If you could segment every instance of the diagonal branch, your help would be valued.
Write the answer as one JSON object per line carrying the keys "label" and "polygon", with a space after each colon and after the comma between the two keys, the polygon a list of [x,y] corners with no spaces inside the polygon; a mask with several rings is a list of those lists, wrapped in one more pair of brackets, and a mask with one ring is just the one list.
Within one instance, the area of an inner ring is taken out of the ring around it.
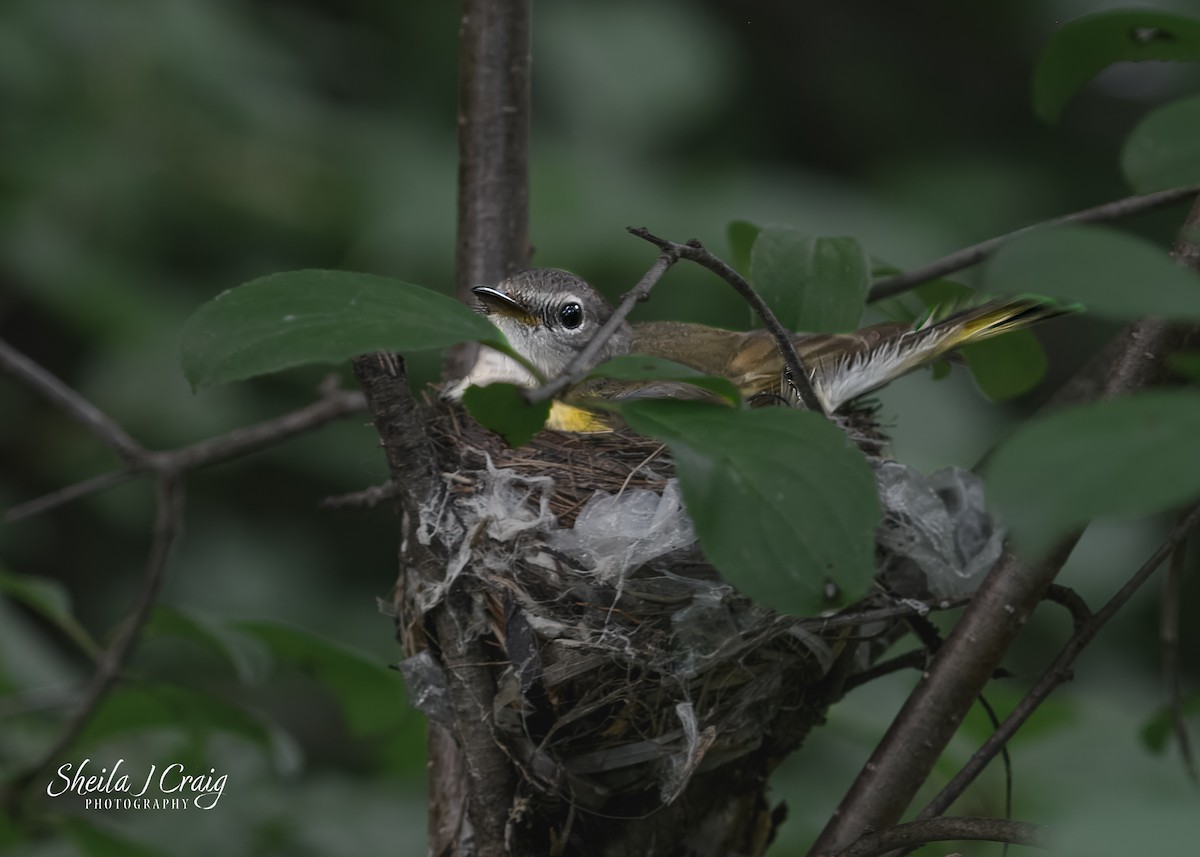
{"label": "diagonal branch", "polygon": [[366,403],[362,392],[347,390],[325,390],[317,401],[292,412],[212,438],[173,450],[152,452],[142,450],[139,458],[120,469],[99,475],[12,507],[4,514],[3,523],[12,523],[50,510],[66,503],[115,486],[147,472],[182,473],[235,459],[315,429],[344,416],[365,411]]}
{"label": "diagonal branch", "polygon": [[983,261],[1005,243],[1019,236],[1044,227],[1074,223],[1096,223],[1118,219],[1168,206],[1200,194],[1200,185],[1190,185],[1121,199],[1022,228],[959,250],[924,266],[894,276],[873,285],[868,294],[867,302],[874,302],[903,293],[921,284],[975,265]]}
{"label": "diagonal branch", "polygon": [[[840,852],[867,830],[879,829],[895,824],[920,786],[926,781],[942,751],[1039,600],[1066,561],[1079,534],[1069,537],[1035,565],[1025,565],[1007,550],[987,576],[922,679],[907,700],[812,849],[814,855]],[[1163,359],[1178,348],[1190,332],[1149,317],[1126,328],[1120,336],[1122,345],[1104,380],[1101,395],[1109,398],[1153,385],[1164,375]],[[1190,258],[1191,232],[1200,222],[1200,201],[1190,211],[1174,253],[1180,258]]]}
{"label": "diagonal branch", "polygon": [[839,853],[838,857],[876,857],[900,848],[911,849],[933,842],[952,840],[988,841],[1042,848],[1046,848],[1044,826],[1004,819],[975,817],[929,819],[902,824],[880,832],[865,835],[848,848]]}
{"label": "diagonal branch", "polygon": [[706,249],[699,241],[694,239],[684,244],[669,241],[653,235],[645,227],[627,229],[632,234],[657,246],[664,252],[672,252],[679,258],[695,262],[715,273],[732,286],[762,319],[765,326],[774,338],[786,365],[788,378],[804,408],[823,414],[824,409],[811,384],[810,377],[796,351],[790,335],[767,304],[748,282],[729,265]]}
{"label": "diagonal branch", "polygon": [[678,259],[678,255],[669,249],[664,250],[643,277],[623,298],[612,314],[577,355],[572,359],[558,376],[528,393],[526,398],[532,403],[538,403],[555,397],[580,380],[591,370],[594,359],[628,316],[636,304],[647,299],[651,290]]}
{"label": "diagonal branch", "polygon": [[103,443],[115,451],[125,462],[139,463],[146,455],[144,448],[128,435],[122,427],[50,372],[5,342],[0,339],[0,369],[4,370],[62,410],[73,419],[86,427]]}
{"label": "diagonal branch", "polygon": [[1200,505],[1196,505],[1179,522],[1166,539],[1133,576],[1093,615],[1084,622],[1066,643],[1054,661],[1000,726],[976,752],[968,762],[919,814],[919,818],[930,818],[945,812],[997,753],[1001,752],[1011,738],[1055,688],[1070,678],[1072,664],[1101,629],[1127,602],[1200,523]]}
{"label": "diagonal branch", "polygon": [[144,581],[134,604],[111,645],[103,654],[85,692],[80,708],[56,743],[10,784],[6,799],[14,800],[74,743],[114,687],[133,653],[161,589],[171,551],[182,529],[184,492],[182,483],[176,474],[160,474],[156,486],[156,515]]}

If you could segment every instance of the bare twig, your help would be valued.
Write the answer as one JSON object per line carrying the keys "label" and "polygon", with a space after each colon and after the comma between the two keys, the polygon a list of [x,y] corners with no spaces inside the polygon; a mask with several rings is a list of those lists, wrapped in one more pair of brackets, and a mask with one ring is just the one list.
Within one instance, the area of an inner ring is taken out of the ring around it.
{"label": "bare twig", "polygon": [[848,692],[871,681],[896,672],[909,669],[922,669],[928,661],[930,654],[925,648],[918,648],[878,663],[866,669],[851,675],[847,678],[844,687],[844,692]]}
{"label": "bare twig", "polygon": [[921,812],[918,818],[930,818],[945,812],[995,755],[1005,747],[1007,742],[1055,688],[1070,678],[1072,663],[1103,627],[1200,523],[1200,505],[1196,505],[1177,525],[1168,537],[1124,586],[1074,633],[1049,667],[1005,720],[955,776]]}
{"label": "bare twig", "polygon": [[115,685],[134,650],[155,603],[163,582],[171,550],[182,529],[184,492],[182,483],[175,474],[159,474],[156,486],[157,511],[144,581],[133,606],[115,639],[102,656],[85,692],[79,709],[58,741],[10,785],[9,799],[15,798],[58,759],[76,740]]}
{"label": "bare twig", "polygon": [[737,271],[706,249],[699,241],[694,239],[682,244],[666,240],[652,234],[644,227],[627,227],[630,233],[658,247],[661,251],[674,253],[677,258],[690,260],[715,273],[731,285],[763,320],[764,325],[773,336],[784,360],[789,380],[796,391],[801,403],[806,409],[822,413],[824,409],[812,386],[810,377],[796,351],[790,335],[763,299]]}
{"label": "bare twig", "polygon": [[1011,232],[959,250],[924,266],[894,276],[875,284],[868,292],[868,301],[873,302],[905,292],[921,284],[980,263],[1006,242],[1035,229],[1072,223],[1094,223],[1114,220],[1168,206],[1197,195],[1200,191],[1200,185],[1190,185],[1121,199],[1069,214]]}
{"label": "bare twig", "polygon": [[1045,828],[1031,823],[992,818],[959,817],[929,819],[911,822],[863,836],[852,845],[839,853],[838,857],[876,857],[899,848],[913,848],[932,842],[952,840],[990,841],[1045,848]]}
{"label": "bare twig", "polygon": [[354,492],[324,498],[320,504],[320,508],[333,510],[346,509],[373,509],[381,503],[397,496],[400,487],[393,479],[389,481]]}
{"label": "bare twig", "polygon": [[931,611],[954,609],[968,603],[968,598],[958,598],[933,604],[911,601],[901,602],[885,607],[866,610],[842,612],[829,617],[811,617],[798,620],[797,625],[821,634],[841,628],[870,624],[899,618],[923,615]]}
{"label": "bare twig", "polygon": [[44,512],[66,503],[119,484],[145,472],[182,473],[231,460],[320,427],[336,419],[366,410],[365,399],[360,391],[335,390],[324,393],[319,400],[290,413],[210,439],[169,451],[143,452],[138,460],[121,469],[96,476],[10,508],[4,515],[4,523],[12,523]]}
{"label": "bare twig", "polygon": [[1084,599],[1072,588],[1058,584],[1052,584],[1046,589],[1045,600],[1055,603],[1067,609],[1071,615],[1074,626],[1074,630],[1078,631],[1085,623],[1091,619],[1093,614]]}
{"label": "bare twig", "polygon": [[0,367],[58,407],[73,419],[86,427],[103,443],[115,451],[127,462],[139,462],[147,452],[113,420],[47,370],[0,339]]}
{"label": "bare twig", "polygon": [[1180,677],[1179,629],[1182,580],[1186,564],[1187,542],[1183,539],[1175,548],[1163,583],[1160,612],[1160,640],[1163,676],[1168,698],[1167,704],[1172,723],[1172,730],[1178,744],[1185,771],[1194,784],[1200,784],[1200,780],[1187,726],[1183,716]]}
{"label": "bare twig", "polygon": [[598,330],[584,347],[567,365],[560,374],[543,385],[528,392],[525,398],[533,404],[553,398],[584,377],[592,367],[592,363],[601,350],[628,316],[637,303],[646,300],[651,290],[677,260],[679,256],[670,250],[665,249],[634,287],[623,298],[612,314]]}

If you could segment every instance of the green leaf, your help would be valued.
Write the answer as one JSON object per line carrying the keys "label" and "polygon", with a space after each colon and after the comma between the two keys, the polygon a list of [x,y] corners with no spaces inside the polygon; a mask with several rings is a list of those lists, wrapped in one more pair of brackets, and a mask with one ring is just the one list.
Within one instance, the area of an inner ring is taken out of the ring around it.
{"label": "green leaf", "polygon": [[753,246],[750,265],[751,275],[755,288],[775,313],[783,325],[792,330],[810,332],[840,332],[854,330],[861,317],[870,280],[870,262],[857,240],[847,237],[816,237],[789,227],[769,226],[763,228]]}
{"label": "green leaf", "polygon": [[625,403],[621,410],[632,429],[667,443],[674,458],[683,495],[706,556],[744,594],[775,610],[809,616],[834,606],[826,596],[827,580],[837,585],[843,601],[852,600],[867,591],[874,577],[874,531],[880,515],[874,477],[864,457],[841,430],[818,414],[782,408],[734,409],[701,402],[658,400]]}
{"label": "green leaf", "polygon": [[531,404],[525,397],[526,389],[510,383],[495,383],[484,386],[469,386],[463,394],[463,404],[474,419],[487,428],[501,435],[510,447],[516,448],[525,444],[542,429],[550,413],[551,404],[549,400]]}
{"label": "green leaf", "polygon": [[[708,375],[693,368],[668,359],[653,356],[633,354],[615,357],[599,365],[588,375],[588,379],[604,378],[635,383],[661,381],[685,383],[711,392],[735,405],[741,405],[741,396],[735,384],[726,377]],[[668,392],[661,397],[671,397]]]}
{"label": "green leaf", "polygon": [[256,652],[245,644],[245,639],[220,623],[166,604],[160,604],[155,607],[145,630],[148,639],[159,636],[184,640],[208,652],[227,664],[242,683],[248,684],[260,679],[265,669],[262,657],[255,657]]}
{"label": "green leaf", "polygon": [[959,350],[965,359],[980,390],[992,401],[1002,401],[1019,396],[1035,387],[1045,374],[1047,363],[1044,351],[1038,339],[1029,330],[1018,330],[999,337],[963,346]]}
{"label": "green leaf", "polygon": [[1121,160],[1122,171],[1132,188],[1139,193],[1146,193],[1178,186],[1200,183],[1200,96],[1194,96],[1173,102],[1150,113],[1139,123],[1127,139],[1122,151]]}
{"label": "green leaf", "polygon": [[1180,352],[1168,356],[1166,362],[1173,370],[1196,381],[1200,381],[1200,352]]}
{"label": "green leaf", "polygon": [[1182,390],[1151,392],[1059,410],[1026,423],[995,452],[987,466],[989,496],[1020,543],[1035,553],[1067,533],[1097,517],[1132,517],[1166,510],[1200,496],[1200,393]]}
{"label": "green leaf", "polygon": [[[1144,745],[1153,753],[1160,754],[1165,750],[1174,730],[1174,714],[1171,708],[1166,705],[1157,710],[1143,726],[1141,732],[1141,738]],[[1180,714],[1185,717],[1200,715],[1200,693],[1195,693],[1182,698],[1180,705]]]}
{"label": "green leaf", "polygon": [[1037,115],[1047,122],[1056,121],[1063,107],[1073,94],[1108,65],[1122,61],[1171,60],[1200,60],[1200,20],[1150,9],[1127,9],[1087,15],[1066,23],[1052,35],[1033,75],[1033,104]]}
{"label": "green leaf", "polygon": [[102,651],[90,633],[74,618],[69,595],[64,586],[57,581],[42,577],[19,575],[0,568],[0,591],[34,611],[49,621],[93,659],[97,659]]}
{"label": "green leaf", "polygon": [[223,732],[241,737],[268,750],[277,768],[283,772],[298,768],[299,752],[291,738],[274,724],[255,713],[237,706],[215,695],[168,684],[137,684],[125,682],[105,698],[77,740],[78,748],[92,747],[112,738],[155,729],[184,732],[197,745],[204,744],[211,732]]}
{"label": "green leaf", "polygon": [[443,348],[464,341],[483,341],[507,352],[502,335],[490,322],[450,296],[397,280],[365,274],[336,271],[308,270],[269,275],[229,290],[200,307],[190,318],[183,331],[180,364],[193,387],[214,385],[311,363],[336,363],[364,353],[383,350],[414,351]]}
{"label": "green leaf", "polygon": [[1134,236],[1102,227],[1072,225],[1037,230],[1007,242],[986,265],[984,277],[985,291],[1002,294],[1045,294],[1082,302],[1090,312],[1122,319],[1152,314],[1178,319],[1200,319],[1200,277],[1174,263],[1163,249]]}
{"label": "green leaf", "polygon": [[299,629],[268,621],[240,621],[230,626],[264,644],[278,662],[290,664],[318,681],[337,697],[352,733],[361,736],[375,736],[393,729],[409,711],[400,676],[381,662],[376,662],[353,650]]}
{"label": "green leaf", "polygon": [[727,235],[731,250],[732,266],[744,276],[749,276],[752,248],[761,230],[758,225],[742,220],[733,220],[727,226]]}

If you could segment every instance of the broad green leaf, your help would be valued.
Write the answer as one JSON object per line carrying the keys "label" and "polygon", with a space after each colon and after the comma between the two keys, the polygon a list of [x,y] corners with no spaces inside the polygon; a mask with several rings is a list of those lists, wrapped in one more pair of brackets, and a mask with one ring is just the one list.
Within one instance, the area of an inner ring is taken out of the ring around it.
{"label": "broad green leaf", "polygon": [[358,652],[299,629],[268,621],[240,621],[230,626],[264,644],[278,662],[289,664],[318,681],[332,692],[339,702],[351,731],[358,736],[378,735],[394,728],[409,710],[399,675],[382,662],[376,663]]}
{"label": "broad green leaf", "polygon": [[1200,352],[1181,352],[1168,356],[1167,363],[1173,370],[1196,381],[1200,381]]}
{"label": "broad green leaf", "polygon": [[379,350],[416,351],[443,348],[460,342],[478,340],[507,351],[501,333],[482,317],[452,297],[401,281],[365,274],[337,271],[307,270],[269,275],[229,290],[200,307],[189,319],[182,334],[181,362],[185,375],[194,388],[239,380],[304,364],[341,362],[354,356]]}
{"label": "broad green leaf", "polygon": [[[1166,748],[1173,735],[1174,729],[1174,713],[1171,708],[1164,706],[1155,712],[1152,716],[1143,726],[1141,732],[1141,738],[1144,745],[1152,752],[1160,755]],[[1184,718],[1200,715],[1200,693],[1195,693],[1183,698],[1180,705],[1180,713]]]}
{"label": "broad green leaf", "polygon": [[1037,230],[1006,243],[985,266],[984,289],[991,294],[1045,294],[1082,302],[1089,312],[1122,319],[1152,314],[1177,319],[1200,319],[1200,277],[1174,263],[1163,249],[1134,236],[1102,227],[1073,225]]}
{"label": "broad green leaf", "polygon": [[1047,363],[1044,351],[1038,339],[1028,330],[1017,330],[998,337],[963,346],[959,350],[966,361],[976,383],[984,394],[992,401],[1002,401],[1016,397],[1031,390],[1044,377]]}
{"label": "broad green leaf", "polygon": [[501,435],[509,446],[515,448],[522,446],[541,430],[550,414],[551,404],[549,400],[534,404],[525,398],[526,389],[510,383],[494,383],[484,386],[472,386],[467,388],[463,396],[463,403],[473,418],[485,427]]}
{"label": "broad green leaf", "polygon": [[811,615],[834,606],[826,597],[826,583],[832,581],[848,601],[867,591],[874,576],[874,531],[880,515],[874,477],[864,457],[841,430],[818,414],[782,408],[734,409],[701,402],[661,400],[625,403],[621,410],[632,429],[665,442],[672,452],[686,505],[707,558],[742,592],[768,607],[797,615]]}
{"label": "broad green leaf", "polygon": [[996,450],[987,466],[988,495],[1019,542],[1035,553],[1077,527],[1099,517],[1132,517],[1161,511],[1200,498],[1200,393],[1188,390],[1158,391],[1063,409],[1028,422]]}
{"label": "broad green leaf", "polygon": [[792,330],[810,332],[842,332],[855,329],[861,317],[870,280],[870,262],[857,240],[847,237],[817,237],[789,227],[769,226],[762,229],[753,245],[750,264],[751,278],[755,288],[775,313],[783,325]]}
{"label": "broad green leaf", "polygon": [[[653,356],[633,354],[618,356],[602,363],[588,375],[589,379],[605,378],[620,381],[634,382],[635,386],[642,382],[648,382],[643,385],[652,389],[654,381],[681,382],[709,391],[735,405],[741,404],[741,396],[735,384],[727,378],[706,374],[693,368],[668,359]],[[668,392],[661,397],[671,397]]]}
{"label": "broad green leaf", "polygon": [[0,567],[0,591],[38,613],[54,625],[94,660],[100,656],[101,649],[88,631],[78,622],[73,613],[69,594],[60,582],[47,578],[15,574]]}
{"label": "broad green leaf", "polygon": [[298,765],[299,752],[291,738],[274,724],[255,713],[237,706],[216,695],[162,683],[138,684],[125,682],[108,695],[91,718],[75,744],[80,748],[92,747],[109,739],[145,731],[160,730],[177,731],[189,736],[193,744],[202,746],[212,732],[221,732],[238,736],[265,748],[280,771],[294,770]]}
{"label": "broad green leaf", "polygon": [[1065,103],[1088,81],[1107,66],[1120,61],[1173,60],[1181,61],[1200,60],[1200,19],[1149,9],[1126,9],[1087,15],[1066,23],[1052,35],[1033,75],[1033,104],[1036,113],[1046,122],[1056,121]]}
{"label": "broad green leaf", "polygon": [[[167,857],[166,852],[138,843],[110,830],[92,825],[82,818],[69,816],[62,821],[68,838],[74,843],[85,857]],[[146,796],[149,797],[153,792],[148,791]],[[140,783],[134,788],[141,789]]]}
{"label": "broad green leaf", "polygon": [[1200,96],[1194,96],[1173,102],[1152,112],[1143,119],[1126,140],[1121,157],[1122,170],[1131,187],[1139,193],[1147,193],[1176,186],[1200,183]]}
{"label": "broad green leaf", "polygon": [[742,220],[734,220],[727,225],[727,235],[731,250],[732,266],[745,277],[750,275],[750,264],[752,248],[761,230],[758,225]]}
{"label": "broad green leaf", "polygon": [[242,683],[249,684],[261,678],[265,668],[261,652],[247,646],[244,638],[220,623],[166,604],[160,604],[155,607],[145,630],[148,639],[160,636],[184,640],[203,649],[227,664]]}

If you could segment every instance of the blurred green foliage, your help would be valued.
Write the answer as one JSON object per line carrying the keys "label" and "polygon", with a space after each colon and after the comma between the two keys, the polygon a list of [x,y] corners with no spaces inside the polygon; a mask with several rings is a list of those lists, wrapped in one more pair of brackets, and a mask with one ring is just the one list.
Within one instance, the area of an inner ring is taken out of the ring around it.
{"label": "blurred green foliage", "polygon": [[[56,373],[152,448],[184,444],[307,403],[323,371],[302,370],[193,395],[176,362],[181,326],[194,307],[232,285],[283,269],[334,268],[386,275],[449,291],[454,243],[456,5],[356,0],[108,0],[6,0],[0,21],[0,335]],[[1094,0],[903,4],[864,0],[839,4],[582,0],[536,4],[531,228],[537,264],[570,267],[613,296],[633,284],[655,253],[623,230],[641,224],[678,241],[695,235],[723,254],[729,220],[787,224],[810,234],[855,236],[872,255],[907,267],[987,236],[1126,193],[1118,166],[1124,139],[1143,115],[1198,86],[1195,66],[1155,63],[1114,65],[1074,97],[1053,129],[1036,121],[1028,95],[1037,54],[1061,20],[1113,4]],[[352,420],[189,480],[187,530],[131,681],[109,704],[135,706],[145,729],[95,737],[91,758],[145,766],[206,742],[196,760],[230,774],[216,812],[83,814],[72,829],[47,823],[31,842],[0,818],[0,846],[19,854],[134,854],[126,839],[158,854],[420,853],[424,843],[422,720],[400,703],[392,620],[375,609],[395,580],[396,526],[389,512],[317,512],[319,498],[381,481],[385,471],[372,429]],[[42,580],[40,610],[8,589],[0,604],[0,776],[17,770],[55,740],[90,667],[81,639],[106,640],[139,586],[152,514],[151,487],[133,483],[0,531],[6,573]],[[1176,759],[1149,754],[1138,732],[1160,709],[1154,594],[1134,601],[1078,667],[1079,681],[1061,691],[1015,743],[1017,816],[1079,823],[1101,853],[1115,853],[1111,826],[1173,835],[1189,796]],[[1063,320],[1046,342],[1050,377],[1035,393],[1002,407],[986,403],[960,369],[938,385],[923,374],[896,383],[881,396],[898,457],[921,468],[974,463],[1114,329],[1100,320]],[[792,809],[777,854],[797,853],[823,823],[915,679],[899,675],[858,690],[781,773],[776,788]],[[116,465],[114,457],[26,389],[0,380],[0,504],[5,507]],[[1093,526],[1061,579],[1098,604],[1152,549],[1155,527]],[[706,273],[679,265],[640,315],[744,326],[744,305]],[[1038,671],[1068,625],[1048,607],[1031,624],[1008,664],[1023,678]],[[374,731],[343,706],[338,689],[311,677],[346,649],[379,680],[340,689],[356,705],[384,708]],[[1000,776],[994,771],[955,808],[978,814],[1001,812]],[[1178,209],[1137,218],[1131,229],[1165,247],[1182,216]],[[987,733],[983,718],[969,720],[943,760],[947,776]],[[1200,680],[1200,637],[1184,626],[1185,685]],[[135,704],[144,682],[171,689],[175,712]],[[300,653],[283,627],[332,641],[322,654]],[[1132,167],[1131,180],[1153,184],[1172,165]],[[80,628],[61,625],[61,592],[69,592]],[[1003,683],[989,694],[1003,711],[1020,696]],[[1184,602],[1200,597],[1193,561]],[[188,720],[200,704],[226,712]]]}

